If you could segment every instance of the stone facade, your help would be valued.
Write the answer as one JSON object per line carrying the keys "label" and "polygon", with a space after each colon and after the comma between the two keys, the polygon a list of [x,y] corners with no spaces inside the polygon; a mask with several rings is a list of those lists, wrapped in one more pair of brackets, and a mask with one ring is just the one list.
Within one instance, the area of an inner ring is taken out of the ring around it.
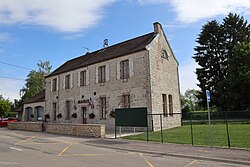
{"label": "stone facade", "polygon": [[[130,95],[130,107],[147,107],[149,114],[163,113],[162,94],[172,95],[173,101],[173,113],[180,112],[180,98],[179,89],[178,68],[178,64],[170,47],[160,24],[155,22],[154,27],[155,36],[153,40],[144,50],[114,58],[109,60],[104,61],[89,65],[85,67],[69,71],[55,75],[46,78],[45,107],[45,114],[49,114],[50,118],[46,121],[53,123],[75,123],[100,124],[104,124],[108,130],[114,129],[114,118],[109,116],[110,112],[123,107],[123,102],[122,95]],[[180,115],[171,115],[163,118],[165,123],[164,122],[163,128],[168,128],[178,126],[181,124]],[[125,79],[119,79],[120,61],[129,60],[129,78]],[[100,66],[106,66],[106,82],[102,83],[98,83],[98,78],[97,71]],[[160,119],[154,116],[149,117],[149,127],[154,130],[158,130],[160,126]],[[84,70],[86,71],[86,86],[79,86],[79,73]],[[101,112],[101,98],[106,97],[106,112],[104,118]],[[65,89],[65,76],[70,76],[70,82],[69,89]],[[56,91],[52,91],[52,86],[53,79],[57,80]],[[163,58],[162,53],[163,50],[167,51],[169,57]],[[89,116],[90,112],[95,114],[95,118],[90,119]],[[68,104],[69,108],[66,107]]]}
{"label": "stone facade", "polygon": [[[147,47],[149,53],[149,57],[150,79],[150,91],[151,95],[152,107],[151,105],[152,114],[158,114],[163,113],[163,103],[162,94],[172,95],[173,103],[173,115],[168,114],[167,116],[163,116],[163,127],[168,128],[176,127],[181,125],[181,114],[175,114],[177,113],[181,113],[180,98],[179,78],[178,71],[178,63],[170,46],[160,24],[154,24],[155,31],[157,35],[153,41]],[[160,128],[160,116],[153,116],[152,120],[154,126],[156,130]],[[163,57],[163,52],[166,52],[167,55],[164,55],[168,57]],[[168,103],[167,107],[169,111],[169,100],[167,96]]]}
{"label": "stone facade", "polygon": [[[44,113],[45,105],[45,101],[41,101],[43,102],[26,103],[23,106],[23,111],[24,111],[22,115],[22,121],[40,121],[44,120]],[[41,113],[38,113],[39,112]]]}
{"label": "stone facade", "polygon": [[[87,119],[86,123],[91,124],[103,124],[107,126],[107,129],[114,129],[114,118],[109,116],[110,112],[115,110],[115,108],[122,108],[122,94],[130,94],[130,107],[141,107],[148,106],[148,100],[147,96],[148,92],[148,72],[146,64],[147,58],[147,52],[141,52],[125,56],[97,64],[92,65],[86,68],[80,69],[63,74],[58,75],[51,78],[47,78],[46,82],[49,89],[46,89],[46,113],[50,113],[50,118],[49,122],[68,123],[83,123],[83,118],[82,107],[86,107]],[[122,80],[117,80],[116,72],[117,70],[117,62],[123,61],[129,59],[136,65],[133,70],[134,75],[129,78],[126,82]],[[96,83],[96,67],[102,66],[107,64],[109,67],[109,81],[102,83]],[[83,70],[89,70],[89,84],[80,88],[77,83],[78,79],[78,73]],[[101,119],[100,112],[100,97],[106,97],[107,101],[106,112],[106,119]],[[70,74],[73,78],[72,88],[68,90],[63,89],[63,84],[64,76]],[[55,78],[56,76],[59,81],[59,90],[56,92],[50,92],[51,79]],[[60,112],[63,117],[53,120],[54,116],[52,111],[52,107],[53,103],[57,103],[57,116]],[[66,101],[70,101],[71,105],[70,112],[70,119],[66,119]],[[94,108],[93,110],[89,104],[90,103],[78,103],[79,101],[84,100],[88,100],[91,98],[93,102]],[[93,112],[96,118],[90,119],[88,115]],[[72,118],[73,113],[77,113],[77,118]]]}

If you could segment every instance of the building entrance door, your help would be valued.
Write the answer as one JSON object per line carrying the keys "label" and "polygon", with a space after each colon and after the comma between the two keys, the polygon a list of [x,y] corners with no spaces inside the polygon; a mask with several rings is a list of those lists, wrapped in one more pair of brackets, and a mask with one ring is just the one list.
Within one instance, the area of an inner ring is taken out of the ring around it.
{"label": "building entrance door", "polygon": [[83,107],[81,108],[82,112],[82,118],[83,122],[81,123],[86,124],[87,124],[87,118],[86,107]]}

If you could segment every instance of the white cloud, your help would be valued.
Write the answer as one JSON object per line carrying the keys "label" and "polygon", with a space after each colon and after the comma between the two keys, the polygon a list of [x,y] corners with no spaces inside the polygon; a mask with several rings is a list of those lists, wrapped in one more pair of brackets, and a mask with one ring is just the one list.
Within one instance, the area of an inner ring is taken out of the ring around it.
{"label": "white cloud", "polygon": [[13,39],[12,35],[11,35],[8,33],[0,33],[0,42],[6,42],[11,40],[12,39]]}
{"label": "white cloud", "polygon": [[15,80],[7,79],[0,78],[1,87],[0,88],[0,95],[4,95],[2,96],[7,99],[8,98],[12,101],[14,101],[14,99],[20,99],[19,92],[19,90],[23,87],[24,83],[24,81]]}
{"label": "white cloud", "polygon": [[0,23],[9,25],[10,24],[17,24],[32,25],[49,27],[58,31],[67,32],[78,32],[82,30],[90,27],[97,23],[103,16],[104,12],[104,8],[111,3],[115,2],[115,0],[61,0],[0,0]]}
{"label": "white cloud", "polygon": [[197,63],[196,64],[193,60],[187,64],[183,65],[180,65],[179,71],[180,75],[180,81],[181,93],[186,93],[184,92],[188,89],[199,89],[199,87],[197,85],[198,81],[196,77],[195,70],[198,66]]}
{"label": "white cloud", "polygon": [[227,15],[229,12],[233,12],[246,14],[250,14],[250,0],[197,0],[138,0],[139,3],[144,4],[169,4],[173,7],[173,11],[175,11],[177,15],[177,19],[182,22],[185,23],[192,23],[198,21],[202,19],[211,18],[215,16],[223,15]]}

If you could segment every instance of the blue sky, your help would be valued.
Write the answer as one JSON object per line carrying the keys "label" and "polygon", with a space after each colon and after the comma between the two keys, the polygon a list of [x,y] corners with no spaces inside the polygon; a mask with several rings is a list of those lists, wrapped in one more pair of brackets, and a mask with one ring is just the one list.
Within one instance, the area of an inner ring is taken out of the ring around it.
{"label": "blue sky", "polygon": [[[194,72],[197,66],[191,57],[194,53],[193,49],[196,44],[195,41],[202,25],[213,19],[220,20],[230,12],[236,12],[250,21],[250,0],[220,0],[218,1],[210,0],[117,0],[33,0],[0,0],[0,92],[6,98],[14,99],[19,97],[19,90],[24,86],[24,80],[30,70],[13,67],[2,63],[3,62],[32,69],[37,69],[37,63],[41,60],[49,60],[53,66],[53,70],[68,60],[86,53],[88,47],[90,52],[101,48],[105,38],[109,39],[109,46],[113,44],[148,33],[153,31],[153,22],[157,21],[161,23],[176,57],[179,62],[179,69],[181,84],[181,93],[190,88],[199,89],[196,85],[197,81]],[[20,80],[7,78],[19,78]]]}

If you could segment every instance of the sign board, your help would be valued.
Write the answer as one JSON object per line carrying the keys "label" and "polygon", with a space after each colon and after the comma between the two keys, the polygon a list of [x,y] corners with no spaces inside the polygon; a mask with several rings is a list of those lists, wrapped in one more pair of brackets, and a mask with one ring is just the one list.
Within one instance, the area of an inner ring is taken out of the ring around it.
{"label": "sign board", "polygon": [[129,108],[115,109],[115,126],[120,126],[137,127],[146,127],[148,126],[147,119],[147,108],[145,107],[143,108]]}
{"label": "sign board", "polygon": [[210,102],[211,99],[210,92],[209,90],[206,90],[206,94],[207,102]]}

